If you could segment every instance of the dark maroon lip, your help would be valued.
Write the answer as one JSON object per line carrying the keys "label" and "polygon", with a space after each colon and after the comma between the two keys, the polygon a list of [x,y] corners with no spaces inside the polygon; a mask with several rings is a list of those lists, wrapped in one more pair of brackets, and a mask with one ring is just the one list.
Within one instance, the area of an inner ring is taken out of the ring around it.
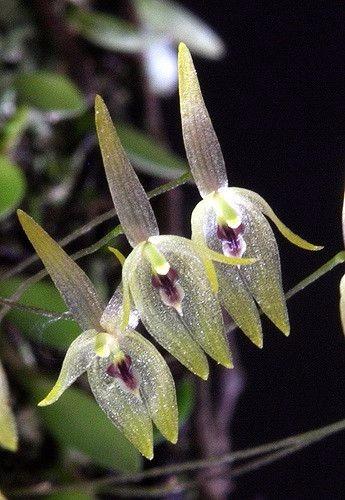
{"label": "dark maroon lip", "polygon": [[217,235],[218,239],[222,242],[223,253],[226,255],[236,257],[241,257],[243,253],[243,242],[244,226],[242,223],[236,228],[232,228],[227,225],[217,225]]}
{"label": "dark maroon lip", "polygon": [[153,274],[151,278],[151,282],[153,287],[159,289],[163,291],[166,297],[171,304],[177,304],[180,300],[180,293],[176,285],[178,278],[178,273],[175,268],[170,268],[169,272],[165,275]]}
{"label": "dark maroon lip", "polygon": [[126,386],[131,390],[133,390],[137,388],[139,384],[138,380],[134,373],[133,368],[132,361],[129,355],[125,355],[124,359],[119,362],[110,364],[107,369],[106,372],[109,376],[121,379]]}

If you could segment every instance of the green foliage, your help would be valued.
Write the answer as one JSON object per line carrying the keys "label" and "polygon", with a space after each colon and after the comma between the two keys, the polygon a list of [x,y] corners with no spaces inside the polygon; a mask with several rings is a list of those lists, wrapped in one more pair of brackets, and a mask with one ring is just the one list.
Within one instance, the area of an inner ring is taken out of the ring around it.
{"label": "green foliage", "polygon": [[[66,350],[70,344],[77,336],[81,332],[80,328],[76,322],[71,320],[52,320],[41,315],[13,308],[8,314],[8,318],[17,328],[31,339],[48,346],[60,349]],[[30,287],[24,294],[21,303],[37,307],[48,309],[52,311],[59,312],[66,311],[66,306],[55,286],[48,282],[38,282]],[[10,296],[17,288],[21,284],[22,280],[18,278],[7,279],[0,281],[0,295],[4,297]]]}
{"label": "green foliage", "polygon": [[0,156],[0,219],[6,216],[14,210],[20,203],[25,193],[26,185],[25,177],[20,167],[19,167],[4,156]]}
{"label": "green foliage", "polygon": [[[141,469],[141,457],[132,445],[126,439],[121,432],[117,430],[107,418],[92,398],[73,386],[52,406],[36,409],[39,415],[47,429],[63,449],[76,449],[86,455],[96,464],[106,468],[124,471],[135,471]],[[52,387],[54,381],[41,376],[26,377],[23,381],[29,391],[32,404],[36,406],[38,401],[42,399]]]}
{"label": "green foliage", "polygon": [[85,109],[86,103],[84,98],[79,89],[65,76],[45,71],[37,71],[30,73],[18,73],[14,79],[14,87],[18,94],[20,101],[26,104],[44,111],[55,111],[76,113],[80,113]]}

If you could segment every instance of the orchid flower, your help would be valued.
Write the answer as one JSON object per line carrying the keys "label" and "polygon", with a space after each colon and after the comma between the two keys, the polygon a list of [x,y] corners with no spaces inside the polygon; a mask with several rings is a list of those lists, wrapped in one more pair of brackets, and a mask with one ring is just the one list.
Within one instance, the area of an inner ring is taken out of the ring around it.
{"label": "orchid flower", "polygon": [[289,321],[282,286],[279,253],[274,235],[265,216],[271,219],[286,238],[296,245],[308,250],[318,250],[322,248],[308,243],[288,229],[278,218],[267,203],[258,194],[245,189],[229,187],[223,155],[202,96],[197,76],[190,53],[185,44],[181,43],[179,47],[178,63],[180,104],[184,142],[187,156],[194,179],[203,199],[195,208],[192,215],[192,240],[226,256],[241,257],[245,255],[257,258],[255,263],[238,267],[217,263],[216,268],[219,285],[219,299],[232,318],[243,331],[257,346],[262,347],[262,334],[261,323],[255,301],[262,310],[285,335],[289,335]]}
{"label": "orchid flower", "polygon": [[27,214],[19,209],[18,217],[28,237],[45,266],[74,318],[85,331],[73,341],[66,354],[58,380],[48,395],[38,405],[44,406],[54,403],[62,394],[83,372],[87,372],[90,386],[98,404],[114,424],[141,453],[150,460],[153,456],[153,441],[152,420],[167,440],[176,443],[178,434],[176,396],[173,378],[163,357],[152,344],[133,329],[138,321],[135,313],[130,313],[126,329],[121,328],[122,293],[117,290],[104,310],[91,281],[81,269],[49,235]]}
{"label": "orchid flower", "polygon": [[214,254],[224,262],[239,264],[252,261],[220,256],[209,250],[200,249],[189,240],[183,237],[160,235],[153,211],[146,194],[123,149],[107,109],[101,97],[97,95],[95,105],[97,131],[108,183],[118,216],[127,238],[133,249],[125,261],[122,272],[124,300],[123,328],[127,325],[131,299],[134,304],[146,329],[160,344],[191,371],[206,380],[208,376],[208,363],[203,350],[217,361],[227,367],[232,366],[228,344],[225,336],[221,309],[216,295],[217,283],[215,272],[211,259]]}

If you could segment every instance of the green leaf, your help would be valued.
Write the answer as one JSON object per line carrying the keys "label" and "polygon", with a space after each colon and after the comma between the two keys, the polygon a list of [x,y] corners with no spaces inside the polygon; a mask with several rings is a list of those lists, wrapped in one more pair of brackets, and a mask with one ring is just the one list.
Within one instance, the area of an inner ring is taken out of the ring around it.
{"label": "green leaf", "polygon": [[78,113],[83,111],[86,106],[85,99],[77,87],[68,79],[60,74],[43,71],[28,73],[21,73],[16,76],[14,80],[14,86],[18,94],[19,99],[26,104],[44,111],[57,111]]}
{"label": "green leaf", "polygon": [[0,156],[0,219],[7,215],[17,207],[24,195],[26,188],[26,179],[21,169],[4,156]]}
{"label": "green leaf", "polygon": [[6,122],[2,128],[0,135],[0,153],[5,153],[10,150],[14,148],[19,141],[26,129],[28,125],[29,121],[29,109],[25,106],[20,106],[16,111],[10,119]]}
{"label": "green leaf", "polygon": [[[55,348],[66,350],[81,331],[77,323],[71,320],[52,320],[44,316],[14,308],[9,313],[7,317],[21,331],[33,340]],[[23,295],[21,299],[21,303],[58,312],[66,311],[66,307],[59,293],[53,284],[46,282],[40,282],[31,286]],[[0,295],[4,297],[11,296],[22,282],[20,278],[11,278],[0,282]]]}
{"label": "green leaf", "polygon": [[[68,389],[56,403],[48,407],[38,408],[37,410],[46,427],[62,448],[69,448],[76,449],[86,455],[96,464],[102,467],[131,472],[141,469],[141,458],[139,454],[123,435],[117,430],[91,397],[73,387]],[[54,382],[50,379],[40,376],[26,376],[24,382],[29,391],[32,403],[36,404],[50,389]]]}
{"label": "green leaf", "polygon": [[135,26],[130,23],[118,18],[114,16],[92,11],[88,11],[75,7],[71,7],[68,11],[68,20],[76,31],[86,39],[96,45],[106,49],[130,53],[141,51],[146,43],[145,39]]}
{"label": "green leaf", "polygon": [[225,47],[223,42],[217,34],[206,24],[191,12],[179,4],[168,0],[134,0],[138,15],[144,25],[146,25],[151,29],[166,35],[169,38],[177,43],[183,41],[188,45],[191,51],[202,56],[215,59],[223,56],[225,52]]}
{"label": "green leaf", "polygon": [[130,159],[137,169],[147,174],[166,179],[171,179],[181,175],[190,169],[184,160],[170,152],[168,149],[160,145],[147,134],[141,131],[123,123],[116,123],[116,127],[120,140]]}

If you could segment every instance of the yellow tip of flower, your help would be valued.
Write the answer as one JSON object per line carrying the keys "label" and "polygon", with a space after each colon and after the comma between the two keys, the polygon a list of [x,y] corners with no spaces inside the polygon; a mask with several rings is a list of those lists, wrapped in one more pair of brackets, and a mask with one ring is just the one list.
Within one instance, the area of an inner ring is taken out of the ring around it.
{"label": "yellow tip of flower", "polygon": [[38,403],[37,406],[42,407],[47,406],[51,404],[51,402],[48,398],[47,396],[46,398],[45,398]]}

